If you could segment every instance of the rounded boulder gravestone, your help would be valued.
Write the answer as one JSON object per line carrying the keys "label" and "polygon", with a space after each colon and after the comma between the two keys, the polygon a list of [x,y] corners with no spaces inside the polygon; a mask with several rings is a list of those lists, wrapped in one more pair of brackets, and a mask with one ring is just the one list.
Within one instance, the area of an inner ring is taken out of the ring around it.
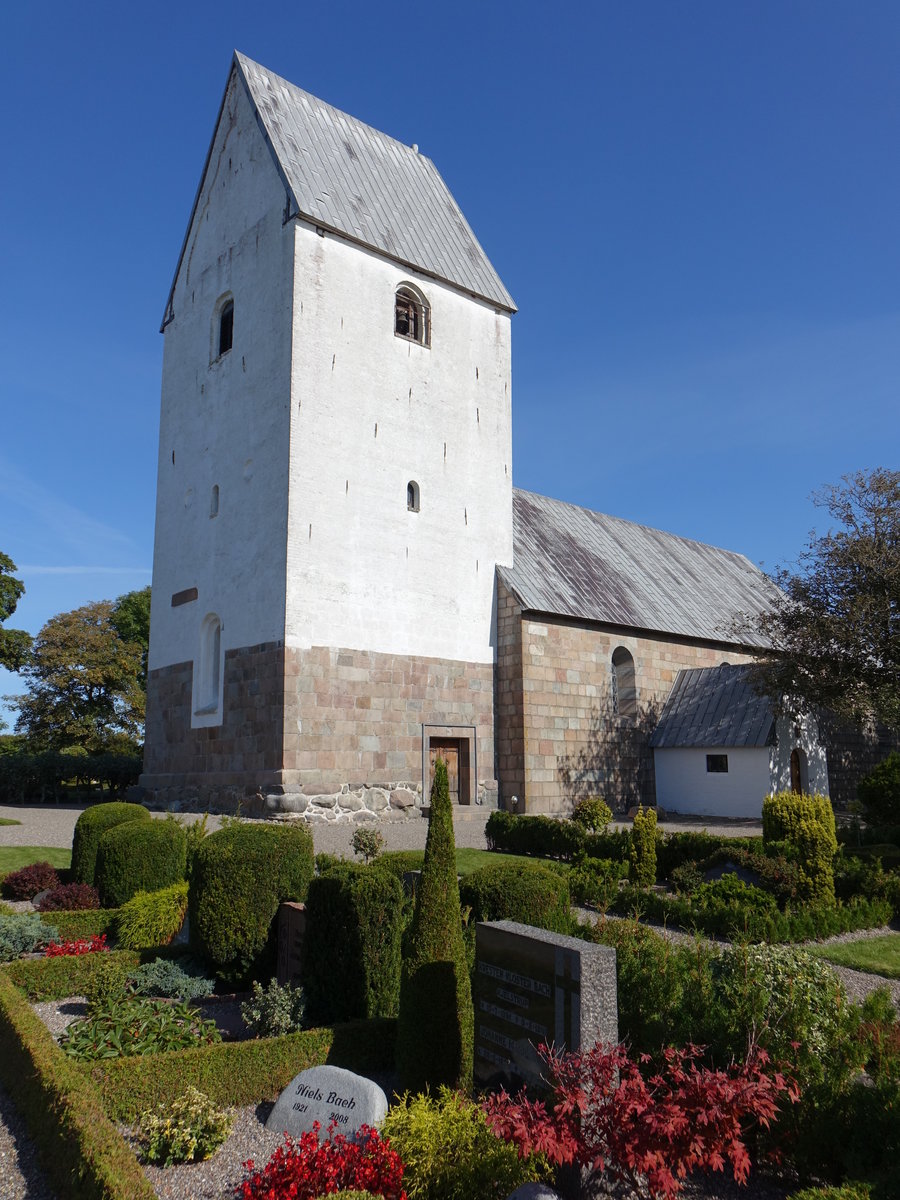
{"label": "rounded boulder gravestone", "polygon": [[312,1129],[316,1121],[324,1134],[330,1127],[351,1139],[363,1125],[379,1127],[387,1114],[388,1104],[384,1091],[371,1080],[341,1068],[330,1066],[318,1066],[306,1070],[297,1075],[280,1095],[266,1123],[269,1131],[297,1136]]}

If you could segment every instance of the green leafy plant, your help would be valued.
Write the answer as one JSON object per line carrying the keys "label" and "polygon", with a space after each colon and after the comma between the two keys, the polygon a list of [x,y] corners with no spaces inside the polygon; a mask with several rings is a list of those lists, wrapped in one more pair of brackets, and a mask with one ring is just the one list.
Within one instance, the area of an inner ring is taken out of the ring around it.
{"label": "green leafy plant", "polygon": [[128,997],[117,1001],[110,1001],[92,1010],[86,1018],[73,1022],[60,1039],[60,1044],[67,1054],[78,1059],[89,1060],[126,1055],[139,1055],[191,1048],[220,1041],[220,1036],[213,1021],[202,1019],[197,1011],[187,1004]]}
{"label": "green leafy plant", "polygon": [[71,872],[73,881],[95,885],[97,851],[102,834],[115,825],[125,822],[151,820],[149,812],[140,805],[117,802],[96,805],[85,810],[79,817],[76,823],[73,838]]}
{"label": "green leafy plant", "polygon": [[250,978],[270,977],[275,966],[275,917],[282,900],[304,901],[313,875],[313,844],[309,831],[296,825],[285,826],[257,825],[237,822],[206,837],[197,850],[189,891],[190,944],[197,955],[214,968],[218,977],[232,986],[244,985]]}
{"label": "green leafy plant", "polygon": [[251,998],[241,1004],[241,1018],[253,1037],[277,1037],[303,1029],[306,1004],[303,990],[288,983],[281,985],[274,977],[264,989],[258,981],[253,981]]}
{"label": "green leafy plant", "polygon": [[164,958],[160,957],[130,973],[130,985],[137,994],[178,999],[184,1001],[197,1000],[211,995],[214,990],[214,980],[205,978],[201,967],[190,957],[184,956],[179,959]]}
{"label": "green leafy plant", "polygon": [[10,916],[0,916],[0,962],[7,962],[43,948],[59,936],[57,928],[44,922],[37,914],[29,913]]}
{"label": "green leafy plant", "polygon": [[704,873],[695,862],[687,861],[672,870],[669,878],[671,883],[677,892],[689,894],[693,892],[704,883]]}
{"label": "green leafy plant", "polygon": [[85,983],[84,992],[91,1006],[101,1006],[109,1002],[123,998],[128,988],[131,965],[125,957],[118,955],[105,954],[97,956],[97,960]]}
{"label": "green leafy plant", "polygon": [[618,896],[621,881],[627,876],[628,867],[624,863],[609,859],[599,859],[585,856],[577,858],[571,869],[568,878],[572,902],[579,905],[588,905],[605,912]]}
{"label": "green leafy plant", "polygon": [[431,811],[423,867],[415,898],[415,906],[401,978],[397,1044],[397,1065],[402,1087],[414,1092],[442,1084],[466,1089],[471,1086],[473,1059],[474,1017],[469,973],[462,930],[451,805],[446,764],[437,758],[431,796]]}
{"label": "green leafy plant", "polygon": [[187,837],[183,828],[175,821],[152,820],[148,822],[128,822],[109,829],[101,836],[97,852],[95,879],[104,907],[121,907],[139,892],[155,892],[186,880]]}
{"label": "green leafy plant", "polygon": [[400,1102],[392,1106],[382,1126],[382,1132],[405,1164],[404,1183],[409,1200],[471,1200],[491,1197],[504,1198],[524,1182],[550,1180],[551,1172],[546,1160],[539,1154],[520,1158],[515,1146],[498,1138],[490,1129],[482,1109],[469,1099],[442,1086],[435,1095],[404,1096]]}
{"label": "green leafy plant", "polygon": [[138,1121],[138,1132],[146,1160],[167,1167],[176,1163],[201,1161],[207,1159],[228,1139],[233,1123],[233,1116],[215,1106],[206,1095],[191,1086],[185,1093],[173,1102],[160,1105],[156,1109],[142,1113]]}
{"label": "green leafy plant", "polygon": [[354,831],[351,844],[354,853],[361,857],[366,864],[376,859],[383,850],[385,843],[383,834],[378,830],[370,826],[361,826]]}
{"label": "green leafy plant", "polygon": [[119,945],[123,948],[140,950],[149,949],[168,944],[182,928],[188,905],[188,885],[185,880],[154,892],[139,891],[119,909],[116,921],[116,932]]}
{"label": "green leafy plant", "polygon": [[657,817],[655,809],[639,807],[634,817],[631,841],[629,852],[629,879],[636,885],[642,887],[651,887],[656,881],[656,833]]}
{"label": "green leafy plant", "polygon": [[594,832],[603,832],[611,822],[613,815],[611,809],[600,796],[591,796],[578,801],[574,806],[571,819],[587,831]]}

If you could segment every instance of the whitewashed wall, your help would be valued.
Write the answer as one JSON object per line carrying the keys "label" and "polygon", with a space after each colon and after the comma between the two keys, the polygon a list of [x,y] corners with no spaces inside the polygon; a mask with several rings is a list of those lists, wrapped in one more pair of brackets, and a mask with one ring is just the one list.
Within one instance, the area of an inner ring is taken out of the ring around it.
{"label": "whitewashed wall", "polygon": [[[754,748],[708,747],[654,749],[657,804],[668,811],[727,817],[761,817],[763,798],[771,792],[770,751],[768,747]],[[728,753],[728,773],[708,773],[706,769],[706,755]]]}
{"label": "whitewashed wall", "polygon": [[796,747],[801,751],[803,791],[810,793],[830,795],[825,747],[819,739],[817,722],[813,716],[807,715],[801,717],[780,716],[776,722],[776,745],[770,749],[770,767],[773,793],[791,788],[790,758],[792,749]]}
{"label": "whitewashed wall", "polygon": [[[201,197],[191,228],[174,295],[174,318],[165,329],[152,604],[150,669],[198,658],[201,622],[213,611],[222,619],[222,650],[283,638],[289,430],[292,230],[283,228],[284,191],[242,85],[232,76]],[[234,349],[216,361],[213,341],[215,304],[226,291],[234,294]],[[172,608],[171,594],[196,586],[198,600]],[[209,517],[212,485],[219,485],[219,514]]]}
{"label": "whitewashed wall", "polygon": [[[496,564],[512,561],[510,370],[510,317],[494,308],[299,222],[295,222],[294,329],[291,419],[291,467],[288,551],[287,644],[298,647],[320,645],[478,662],[492,662]],[[394,335],[394,294],[404,280],[416,284],[431,305],[431,346],[419,345]],[[407,512],[407,482],[420,485],[420,512]]]}

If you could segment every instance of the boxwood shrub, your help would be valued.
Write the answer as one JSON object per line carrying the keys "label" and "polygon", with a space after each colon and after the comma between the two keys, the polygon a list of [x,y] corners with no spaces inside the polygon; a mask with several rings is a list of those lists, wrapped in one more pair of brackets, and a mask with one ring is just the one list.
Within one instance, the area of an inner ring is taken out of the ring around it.
{"label": "boxwood shrub", "polygon": [[95,877],[103,907],[112,908],[122,906],[140,891],[156,892],[186,879],[187,836],[183,827],[174,820],[152,820],[120,824],[106,831],[100,838],[97,854]]}
{"label": "boxwood shrub", "polygon": [[116,825],[127,822],[151,820],[149,812],[139,805],[122,802],[111,802],[97,805],[87,809],[79,816],[75,826],[72,849],[71,872],[71,881],[95,885],[96,858],[100,839],[104,832]]}
{"label": "boxwood shrub", "polygon": [[505,863],[489,864],[465,877],[460,883],[460,904],[471,909],[471,921],[509,920],[558,932],[568,932],[571,926],[569,883],[564,874],[538,864],[524,861],[520,863]]}
{"label": "boxwood shrub", "polygon": [[256,825],[242,823],[228,826],[205,838],[196,852],[189,890],[189,917],[192,951],[213,968],[220,979],[230,986],[244,985],[252,978],[268,979],[274,972],[277,932],[274,921],[282,900],[305,901],[314,870],[313,841],[307,829],[298,825]]}
{"label": "boxwood shrub", "polygon": [[399,997],[403,919],[403,891],[397,878],[386,870],[346,864],[312,880],[308,891],[303,986],[307,1002],[307,1020],[313,1024],[363,1018],[396,1016]]}
{"label": "boxwood shrub", "polygon": [[528,816],[509,813],[499,810],[491,813],[484,829],[489,849],[518,854],[570,860],[580,851],[584,850],[587,832],[582,826],[573,821],[538,815]]}

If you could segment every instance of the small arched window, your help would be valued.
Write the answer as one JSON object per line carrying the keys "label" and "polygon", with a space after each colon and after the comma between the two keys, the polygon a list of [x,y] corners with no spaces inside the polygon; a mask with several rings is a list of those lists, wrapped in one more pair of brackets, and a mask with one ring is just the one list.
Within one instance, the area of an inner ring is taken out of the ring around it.
{"label": "small arched window", "polygon": [[398,288],[395,296],[394,335],[426,346],[430,346],[430,309],[423,295],[411,286],[405,284]]}
{"label": "small arched window", "polygon": [[420,512],[420,491],[418,483],[414,481],[409,481],[407,485],[407,505],[408,511],[415,512]]}
{"label": "small arched window", "polygon": [[221,641],[222,623],[216,614],[207,614],[201,627],[199,664],[195,698],[195,712],[199,714],[208,714],[217,712],[221,704],[222,682],[221,655],[222,647]]}
{"label": "small arched window", "polygon": [[613,712],[620,716],[634,716],[637,711],[637,691],[634,658],[625,647],[620,646],[613,651],[611,662],[611,691]]}
{"label": "small arched window", "polygon": [[223,306],[219,314],[218,337],[218,356],[220,357],[232,349],[233,343],[234,313],[234,305],[233,300],[228,300]]}

